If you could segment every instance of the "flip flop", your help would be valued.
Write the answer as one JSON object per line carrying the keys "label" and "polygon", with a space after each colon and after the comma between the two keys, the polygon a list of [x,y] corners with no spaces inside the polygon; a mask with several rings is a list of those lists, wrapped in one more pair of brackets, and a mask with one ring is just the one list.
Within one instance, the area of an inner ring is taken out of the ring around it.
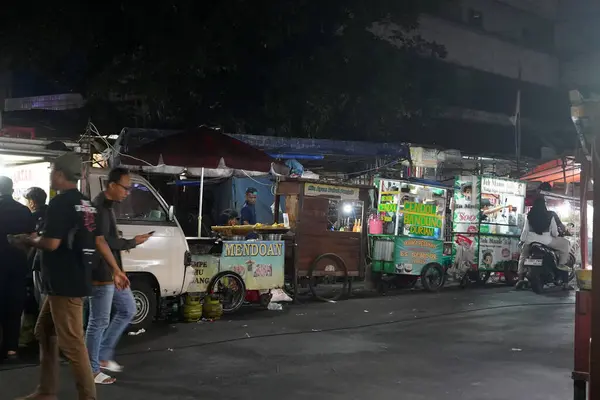
{"label": "flip flop", "polygon": [[94,381],[96,384],[105,385],[109,385],[115,383],[116,379],[102,372],[100,372],[94,377]]}
{"label": "flip flop", "polygon": [[102,366],[101,364],[101,369],[116,373],[119,373],[123,371],[124,367],[117,363],[117,362],[110,360],[112,361],[107,361],[105,366]]}

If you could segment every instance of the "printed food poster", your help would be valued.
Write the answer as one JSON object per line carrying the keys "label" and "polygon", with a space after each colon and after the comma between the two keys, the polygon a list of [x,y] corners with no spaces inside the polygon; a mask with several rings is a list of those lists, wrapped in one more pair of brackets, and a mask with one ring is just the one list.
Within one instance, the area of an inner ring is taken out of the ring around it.
{"label": "printed food poster", "polygon": [[478,233],[478,228],[480,211],[479,207],[480,201],[480,179],[476,176],[460,176],[455,179],[454,190],[454,202],[453,225],[453,231],[456,233]]}
{"label": "printed food poster", "polygon": [[517,238],[493,236],[487,236],[481,235],[479,239],[479,261],[478,265],[480,270],[489,270],[499,268],[504,262],[513,260],[518,262],[519,254],[518,243],[520,239]]}
{"label": "printed food poster", "polygon": [[284,287],[284,260],[285,254],[283,241],[262,241],[258,242],[240,241],[227,241],[223,243],[223,248],[220,263],[220,271],[230,270],[239,274],[245,282],[247,290],[265,290]]}
{"label": "printed food poster", "polygon": [[479,257],[478,249],[479,245],[479,238],[477,234],[455,234],[453,238],[454,268],[456,272],[464,273],[477,265]]}
{"label": "printed food poster", "polygon": [[192,254],[191,258],[192,262],[192,267],[194,271],[194,276],[193,281],[188,285],[188,293],[205,293],[211,280],[220,270],[220,264],[218,256],[207,254]]}
{"label": "printed food poster", "polygon": [[443,258],[444,245],[443,241],[421,239],[406,237],[395,237],[394,262],[396,269],[396,273],[403,274],[420,275],[424,266],[430,263],[435,263],[442,264]]}

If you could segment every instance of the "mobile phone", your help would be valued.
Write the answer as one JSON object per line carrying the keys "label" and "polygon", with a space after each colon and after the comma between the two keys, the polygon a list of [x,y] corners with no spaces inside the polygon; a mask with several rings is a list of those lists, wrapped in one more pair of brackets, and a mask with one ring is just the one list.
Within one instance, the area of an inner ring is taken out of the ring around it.
{"label": "mobile phone", "polygon": [[155,231],[151,231],[146,234],[148,235],[152,235],[156,232]]}

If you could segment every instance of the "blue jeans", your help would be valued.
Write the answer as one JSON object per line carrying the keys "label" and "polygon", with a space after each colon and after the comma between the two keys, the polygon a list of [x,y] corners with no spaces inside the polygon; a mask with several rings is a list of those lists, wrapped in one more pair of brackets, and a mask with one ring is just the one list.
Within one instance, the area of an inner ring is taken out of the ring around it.
{"label": "blue jeans", "polygon": [[[93,287],[92,291],[92,295],[89,299],[89,318],[86,333],[86,344],[88,351],[93,374],[100,372],[100,360],[105,361],[109,361],[114,359],[114,350],[120,338],[134,317],[136,312],[136,308],[133,296],[130,289],[120,290],[116,290],[114,285],[98,285]],[[114,313],[111,321],[111,311],[114,307]]]}

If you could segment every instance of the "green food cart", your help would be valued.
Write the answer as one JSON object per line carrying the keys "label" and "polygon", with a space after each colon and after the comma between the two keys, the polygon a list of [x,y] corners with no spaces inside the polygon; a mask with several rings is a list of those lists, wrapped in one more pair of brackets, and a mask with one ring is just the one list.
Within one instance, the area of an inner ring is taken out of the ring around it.
{"label": "green food cart", "polygon": [[376,212],[372,213],[369,222],[369,247],[373,279],[382,291],[393,285],[398,287],[415,284],[419,279],[427,291],[438,291],[445,283],[446,270],[451,261],[451,244],[445,241],[448,235],[446,218],[449,207],[449,188],[435,182],[408,180],[375,179],[378,199]]}

